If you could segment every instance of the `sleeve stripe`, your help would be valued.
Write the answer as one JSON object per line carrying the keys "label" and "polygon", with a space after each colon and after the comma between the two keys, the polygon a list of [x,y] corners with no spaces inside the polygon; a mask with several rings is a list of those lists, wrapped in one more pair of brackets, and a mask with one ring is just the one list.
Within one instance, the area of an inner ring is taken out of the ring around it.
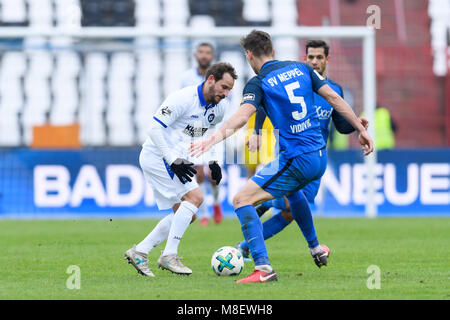
{"label": "sleeve stripe", "polygon": [[239,105],[241,106],[245,104],[249,104],[253,105],[257,110],[259,108],[259,104],[257,102],[249,100],[250,101],[244,101]]}
{"label": "sleeve stripe", "polygon": [[167,128],[167,125],[166,125],[160,120],[154,116],[153,119],[157,121],[159,123],[165,128]]}

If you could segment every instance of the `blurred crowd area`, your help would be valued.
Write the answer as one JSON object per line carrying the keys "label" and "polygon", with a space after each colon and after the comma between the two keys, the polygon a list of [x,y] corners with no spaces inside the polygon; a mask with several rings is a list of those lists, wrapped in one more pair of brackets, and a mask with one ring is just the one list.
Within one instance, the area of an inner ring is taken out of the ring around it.
{"label": "blurred crowd area", "polygon": [[[180,76],[185,70],[197,66],[193,54],[198,41],[180,38],[138,38],[131,40],[89,40],[54,37],[47,38],[32,37],[16,39],[0,39],[0,147],[31,146],[35,138],[33,128],[41,126],[79,126],[79,138],[81,146],[132,146],[142,144],[145,139],[145,130],[153,112],[167,95],[180,87]],[[0,0],[0,25],[2,29],[20,27],[35,29],[51,27],[79,29],[85,27],[99,27],[174,28],[187,27],[201,29],[216,27],[242,26],[290,28],[297,25],[314,26],[365,25],[372,13],[366,9],[372,4],[367,0],[155,0]],[[382,0],[376,2],[381,14],[381,27],[377,32],[377,104],[389,110],[396,124],[396,147],[440,147],[450,145],[450,108],[449,51],[450,2],[446,0],[425,1]],[[327,39],[331,47],[329,77],[343,85],[345,97],[359,115],[362,111],[362,43],[358,40],[341,40]],[[214,44],[216,60],[231,62],[239,73],[230,101],[230,115],[239,105],[241,92],[247,80],[254,75],[247,63],[238,42],[225,39],[200,39]],[[306,40],[293,38],[274,39],[276,58],[303,60]],[[357,145],[353,137],[349,147]]]}

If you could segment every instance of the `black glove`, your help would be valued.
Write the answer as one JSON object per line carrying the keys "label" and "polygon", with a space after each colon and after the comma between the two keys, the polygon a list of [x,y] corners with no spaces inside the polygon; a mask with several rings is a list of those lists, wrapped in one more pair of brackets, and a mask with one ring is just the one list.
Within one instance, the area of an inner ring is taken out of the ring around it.
{"label": "black glove", "polygon": [[197,172],[193,167],[193,163],[187,160],[179,158],[177,158],[170,166],[172,170],[184,185],[186,182],[186,180],[190,182],[192,181],[191,177],[193,177]]}
{"label": "black glove", "polygon": [[218,185],[220,182],[222,178],[221,168],[216,161],[210,161],[209,163],[209,167],[211,171],[211,178],[216,181],[216,185]]}

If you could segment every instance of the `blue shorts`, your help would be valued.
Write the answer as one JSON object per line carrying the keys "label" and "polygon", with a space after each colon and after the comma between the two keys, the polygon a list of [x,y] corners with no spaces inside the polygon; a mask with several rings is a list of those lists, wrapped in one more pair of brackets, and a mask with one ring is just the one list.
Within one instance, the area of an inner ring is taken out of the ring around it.
{"label": "blue shorts", "polygon": [[[303,188],[301,190],[310,204],[314,204],[315,196],[316,198],[320,185],[321,179],[318,179],[311,182]],[[272,207],[283,210],[287,210],[284,197],[280,198],[279,198],[272,200]]]}
{"label": "blue shorts", "polygon": [[305,196],[309,203],[314,203],[315,197],[316,197],[320,186],[321,180],[322,179],[318,179],[311,182],[306,186],[302,189],[303,192]]}
{"label": "blue shorts", "polygon": [[326,170],[327,162],[327,153],[325,148],[323,149],[300,155],[290,159],[286,159],[281,152],[279,157],[264,167],[254,175],[251,179],[263,189],[271,194],[275,198],[281,198],[286,194],[291,193],[303,188],[312,182],[317,180],[320,185],[320,179]]}

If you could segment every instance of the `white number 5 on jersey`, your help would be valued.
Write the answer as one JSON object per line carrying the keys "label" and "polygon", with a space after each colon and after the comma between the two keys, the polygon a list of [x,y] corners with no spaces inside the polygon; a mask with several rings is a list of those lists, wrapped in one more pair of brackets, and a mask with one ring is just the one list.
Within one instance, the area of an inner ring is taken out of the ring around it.
{"label": "white number 5 on jersey", "polygon": [[307,107],[303,96],[295,96],[293,91],[296,89],[300,88],[300,85],[298,81],[285,85],[285,89],[288,95],[289,99],[292,104],[300,104],[301,106],[301,112],[298,111],[292,112],[292,115],[295,120],[300,120],[304,118],[307,114]]}

